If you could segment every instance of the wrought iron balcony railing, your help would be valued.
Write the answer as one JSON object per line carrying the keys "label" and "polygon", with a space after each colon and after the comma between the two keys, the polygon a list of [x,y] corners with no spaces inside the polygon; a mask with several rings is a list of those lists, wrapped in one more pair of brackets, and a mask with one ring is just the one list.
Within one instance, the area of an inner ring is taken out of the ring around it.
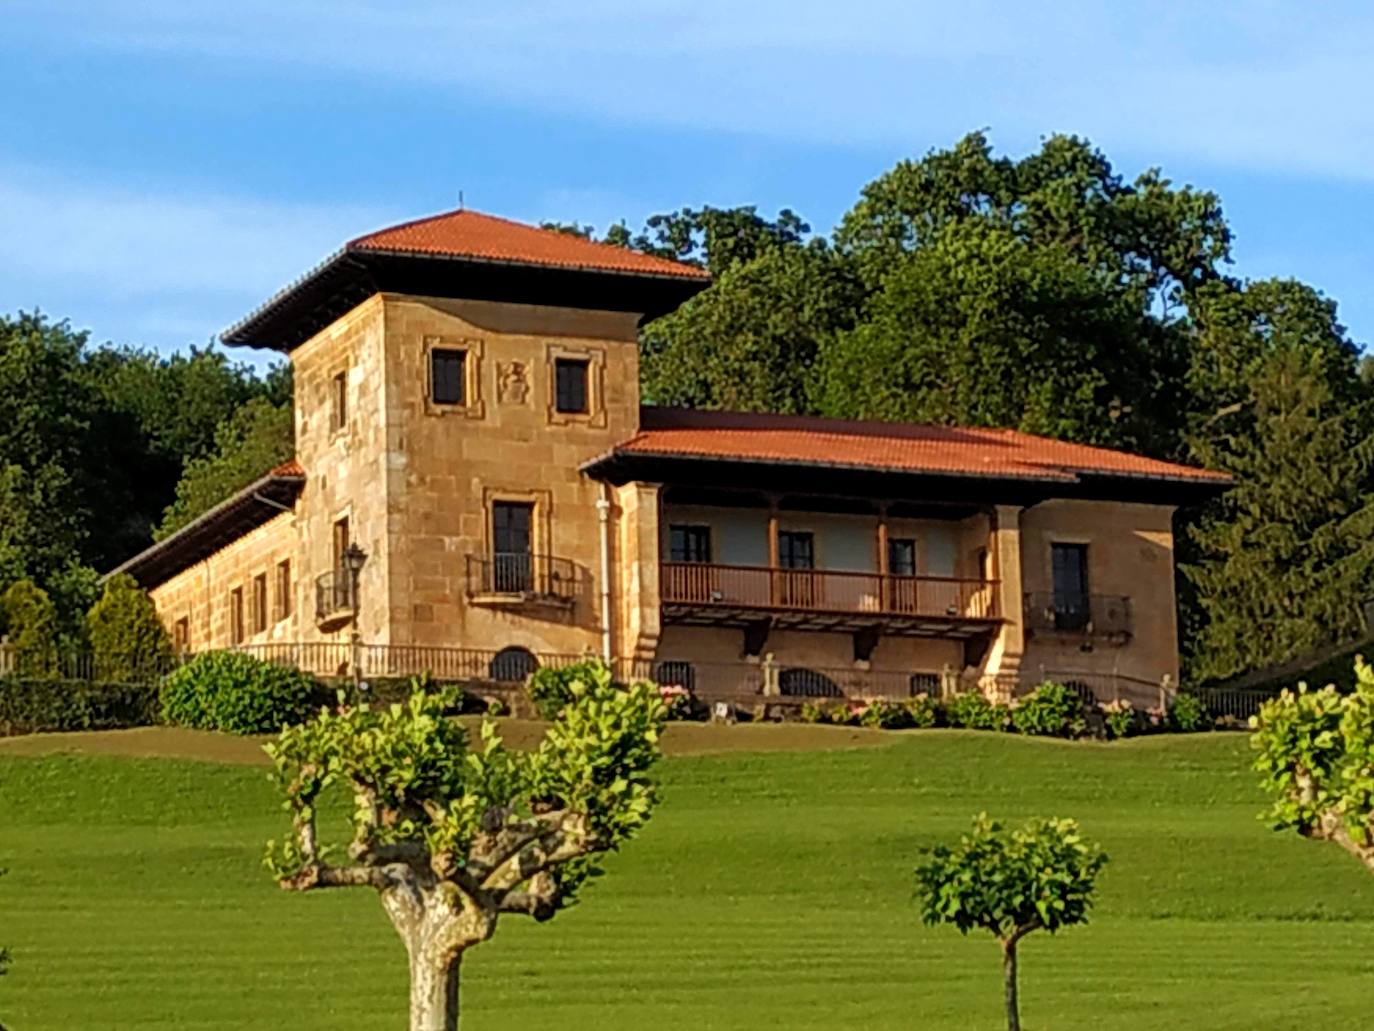
{"label": "wrought iron balcony railing", "polygon": [[328,572],[316,578],[316,620],[321,629],[336,629],[355,619],[357,612],[357,601],[354,577],[349,571],[340,569]]}
{"label": "wrought iron balcony railing", "polygon": [[1025,604],[1026,629],[1031,633],[1074,635],[1078,636],[1123,639],[1132,634],[1131,598],[1124,596],[1089,594],[1063,594],[1051,592],[1034,592],[1026,595]]}
{"label": "wrought iron balcony railing", "polygon": [[576,566],[569,560],[545,555],[519,552],[467,555],[467,593],[474,598],[485,597],[503,600],[511,599],[566,603],[574,601],[577,588]]}

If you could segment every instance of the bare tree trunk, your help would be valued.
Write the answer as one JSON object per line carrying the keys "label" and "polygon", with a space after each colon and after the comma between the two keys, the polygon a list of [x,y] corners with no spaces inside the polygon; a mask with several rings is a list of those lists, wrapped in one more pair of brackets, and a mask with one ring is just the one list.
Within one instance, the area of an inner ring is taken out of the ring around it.
{"label": "bare tree trunk", "polygon": [[459,995],[461,951],[450,959],[432,954],[429,950],[419,947],[412,952],[410,966],[410,1031],[457,1031],[459,1024]]}
{"label": "bare tree trunk", "polygon": [[1017,943],[1015,938],[1002,940],[1004,985],[1004,991],[1008,1031],[1020,1031],[1019,1011],[1017,985]]}

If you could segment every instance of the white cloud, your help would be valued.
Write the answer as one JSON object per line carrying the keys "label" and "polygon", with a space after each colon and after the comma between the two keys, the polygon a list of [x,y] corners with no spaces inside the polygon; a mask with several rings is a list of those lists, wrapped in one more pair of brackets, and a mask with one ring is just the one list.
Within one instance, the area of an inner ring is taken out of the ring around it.
{"label": "white cloud", "polygon": [[985,0],[850,0],[585,0],[577,4],[530,0],[481,5],[450,0],[296,0],[241,0],[234,4],[147,0],[131,9],[128,0],[21,0],[6,28],[58,45],[175,54],[425,82],[545,109],[632,123],[758,133],[802,140],[912,148],[985,124],[1004,131],[1020,127],[1083,132],[1111,148],[1250,166],[1368,178],[1374,168],[1374,105],[1368,104],[1367,55],[1374,44],[1374,14],[1365,3],[1331,3],[1303,7],[1271,0],[1219,5],[1072,0],[1015,5]]}

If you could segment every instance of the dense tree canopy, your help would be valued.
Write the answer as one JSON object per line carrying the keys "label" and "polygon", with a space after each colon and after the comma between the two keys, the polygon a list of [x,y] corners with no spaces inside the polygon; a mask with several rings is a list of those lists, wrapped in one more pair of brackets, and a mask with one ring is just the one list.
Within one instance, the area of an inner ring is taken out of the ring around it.
{"label": "dense tree canopy", "polygon": [[1267,281],[1240,288],[1221,283],[1202,291],[1195,303],[1196,334],[1189,380],[1197,409],[1189,445],[1197,462],[1234,474],[1236,486],[1208,507],[1191,529],[1190,561],[1183,566],[1201,616],[1192,644],[1194,674],[1206,679],[1223,678],[1355,636],[1362,629],[1361,602],[1369,595],[1374,555],[1374,401],[1358,375],[1357,352],[1336,321],[1334,305],[1307,286],[1289,281]]}
{"label": "dense tree canopy", "polygon": [[176,497],[153,532],[154,539],[160,540],[292,456],[294,449],[293,413],[290,403],[274,404],[266,397],[254,397],[219,425],[214,436],[214,445],[209,451],[188,461],[176,489]]}
{"label": "dense tree canopy", "polygon": [[32,578],[57,604],[60,634],[68,644],[80,641],[84,613],[94,599],[96,576],[146,546],[164,510],[177,496],[177,484],[187,464],[204,458],[231,431],[220,428],[255,398],[279,405],[290,399],[290,377],[282,370],[263,378],[211,348],[167,358],[132,348],[89,347],[87,335],[35,312],[0,317],[0,390],[7,401],[7,418],[0,421],[0,592],[16,581]]}

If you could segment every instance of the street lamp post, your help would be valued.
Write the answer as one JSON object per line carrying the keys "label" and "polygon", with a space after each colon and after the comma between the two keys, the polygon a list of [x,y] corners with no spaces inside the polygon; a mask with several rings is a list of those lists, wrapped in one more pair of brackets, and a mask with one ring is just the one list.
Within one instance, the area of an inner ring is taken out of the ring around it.
{"label": "street lamp post", "polygon": [[351,669],[356,698],[360,690],[362,672],[361,667],[362,647],[359,621],[361,612],[360,597],[360,575],[368,555],[356,542],[349,545],[343,555],[343,562],[349,578],[349,599],[352,608],[351,651]]}

